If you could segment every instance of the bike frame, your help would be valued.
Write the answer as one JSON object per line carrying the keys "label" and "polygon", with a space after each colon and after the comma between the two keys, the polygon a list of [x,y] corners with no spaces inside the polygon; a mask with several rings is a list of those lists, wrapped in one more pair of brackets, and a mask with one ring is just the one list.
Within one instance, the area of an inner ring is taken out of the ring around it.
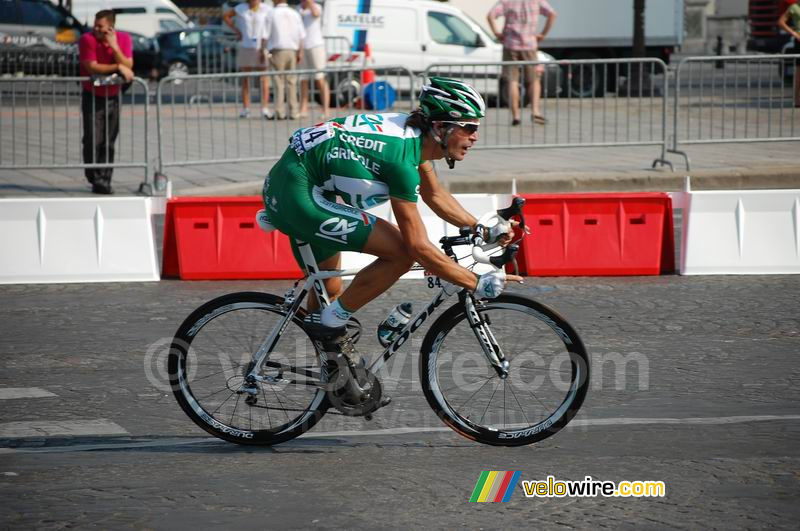
{"label": "bike frame", "polygon": [[[269,381],[260,374],[264,365],[273,368],[280,368],[296,374],[302,374],[309,377],[322,377],[317,371],[299,368],[270,361],[269,356],[291,320],[294,319],[303,301],[312,288],[315,292],[322,308],[331,304],[323,280],[357,274],[361,269],[343,270],[319,270],[309,243],[297,241],[299,252],[305,264],[308,273],[299,294],[295,298],[294,293],[297,285],[288,292],[284,304],[289,306],[287,315],[276,326],[256,351],[252,365],[245,377],[245,381]],[[467,290],[445,283],[421,312],[408,322],[393,342],[369,365],[368,370],[375,373],[415,334],[426,320],[433,315],[443,302],[456,293],[464,306],[470,326],[490,363],[502,379],[507,376],[508,363],[488,324],[483,320],[478,312],[475,299]]]}

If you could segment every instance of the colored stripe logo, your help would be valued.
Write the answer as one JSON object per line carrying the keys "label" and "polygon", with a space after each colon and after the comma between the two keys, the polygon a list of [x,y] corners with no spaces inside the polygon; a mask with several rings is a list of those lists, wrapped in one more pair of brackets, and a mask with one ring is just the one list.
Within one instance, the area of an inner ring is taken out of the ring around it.
{"label": "colored stripe logo", "polygon": [[509,501],[519,480],[521,473],[520,471],[483,471],[480,476],[470,499],[469,502],[505,502]]}
{"label": "colored stripe logo", "polygon": [[[367,40],[367,30],[364,29],[354,30],[352,49],[354,51],[364,51]],[[359,0],[357,7],[357,14],[369,14],[371,9],[371,0]]]}

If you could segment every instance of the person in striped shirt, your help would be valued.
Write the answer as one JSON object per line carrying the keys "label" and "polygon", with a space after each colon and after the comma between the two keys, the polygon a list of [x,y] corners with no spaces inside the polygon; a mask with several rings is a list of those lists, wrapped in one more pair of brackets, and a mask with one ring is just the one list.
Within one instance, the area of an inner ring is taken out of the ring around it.
{"label": "person in striped shirt", "polygon": [[[794,0],[790,0],[788,7],[779,18],[778,25],[793,37],[793,48],[788,49],[789,53],[800,53],[800,5]],[[797,68],[800,66],[800,61],[796,60],[794,62],[794,107],[800,107],[800,73]]]}
{"label": "person in striped shirt", "polygon": [[[490,29],[503,44],[503,61],[536,61],[538,46],[550,30],[557,16],[547,0],[498,0],[488,14],[487,18]],[[540,73],[534,64],[523,66],[525,80],[530,97],[533,122],[544,125],[548,122],[543,115],[540,106],[541,86]],[[503,76],[507,82],[509,93],[508,99],[512,117],[512,126],[520,125],[519,76],[519,68],[508,66],[503,68]],[[539,15],[545,16],[546,20],[543,30],[538,32]],[[498,31],[497,17],[504,17],[503,31]]]}

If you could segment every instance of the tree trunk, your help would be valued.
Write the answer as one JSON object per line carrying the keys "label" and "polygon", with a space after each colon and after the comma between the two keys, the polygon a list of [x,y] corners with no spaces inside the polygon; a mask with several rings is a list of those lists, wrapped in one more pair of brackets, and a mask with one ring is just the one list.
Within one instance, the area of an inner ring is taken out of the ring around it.
{"label": "tree trunk", "polygon": [[[651,66],[639,63],[634,63],[628,68],[629,78],[623,87],[626,94],[629,90],[631,96],[635,96],[654,95],[650,73],[651,73]],[[645,0],[633,0],[633,31],[632,58],[644,58],[646,55],[645,38]]]}
{"label": "tree trunk", "polygon": [[634,0],[633,5],[634,10],[633,39],[633,57],[645,57],[645,0]]}

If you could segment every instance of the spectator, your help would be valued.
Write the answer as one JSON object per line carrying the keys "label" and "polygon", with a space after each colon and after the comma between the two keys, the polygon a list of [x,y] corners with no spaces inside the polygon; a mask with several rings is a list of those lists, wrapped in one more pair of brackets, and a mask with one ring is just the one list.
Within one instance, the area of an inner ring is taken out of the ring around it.
{"label": "spectator", "polygon": [[[310,69],[319,70],[313,76],[320,98],[322,106],[322,118],[327,119],[329,111],[329,88],[323,70],[326,65],[326,51],[321,26],[322,6],[312,0],[301,0],[300,11],[306,34],[304,42],[304,49],[302,69]],[[300,111],[299,117],[303,118],[308,116],[310,75],[301,80]]]}
{"label": "spectator", "polygon": [[[793,49],[788,50],[789,53],[800,54],[800,4],[796,4],[796,0],[792,0],[791,4],[788,7],[781,15],[778,22],[779,26],[793,37]],[[794,107],[800,107],[800,61],[794,59]],[[791,18],[791,24],[788,23]]]}
{"label": "spectator", "polygon": [[[91,81],[84,81],[82,85],[81,105],[83,125],[83,160],[85,164],[114,163],[114,146],[119,132],[120,94],[120,83],[110,83],[96,84]],[[114,30],[115,14],[112,10],[102,10],[96,13],[92,31],[82,35],[79,41],[79,76],[121,76],[127,83],[133,79],[132,38],[126,33]],[[105,168],[85,168],[85,176],[92,185],[92,192],[98,194],[113,194],[111,183],[113,167]]]}
{"label": "spectator", "polygon": [[[269,35],[268,47],[270,54],[270,62],[274,71],[288,71],[295,70],[298,63],[302,63],[303,53],[303,41],[306,36],[301,16],[295,9],[291,8],[285,0],[280,0],[275,5]],[[286,86],[288,85],[289,119],[297,119],[298,113],[297,76],[293,74],[283,74],[276,77],[275,110],[278,119],[285,119],[285,98]]]}
{"label": "spectator", "polygon": [[[233,29],[239,42],[237,50],[237,67],[243,72],[266,71],[268,61],[266,43],[269,36],[269,31],[272,9],[260,0],[248,0],[247,2],[236,5],[234,9],[226,11],[223,18],[227,26]],[[274,114],[269,108],[269,78],[265,76],[260,76],[262,116],[267,119],[274,119]],[[243,107],[240,113],[241,118],[249,118],[251,100],[250,95],[250,78],[245,76],[242,80],[242,101]]]}
{"label": "spectator", "polygon": [[[556,13],[546,0],[498,0],[488,14],[487,19],[491,30],[503,44],[503,61],[536,61],[538,46],[550,30],[556,18]],[[540,105],[541,87],[540,70],[533,65],[523,66],[525,82],[530,96],[533,122],[546,125],[547,121],[541,112]],[[503,76],[507,82],[509,94],[508,99],[512,117],[512,125],[520,125],[519,78],[519,67],[503,67]],[[547,20],[542,32],[538,33],[538,18],[540,14],[546,16]],[[502,32],[498,32],[496,19],[501,16],[505,18]]]}

